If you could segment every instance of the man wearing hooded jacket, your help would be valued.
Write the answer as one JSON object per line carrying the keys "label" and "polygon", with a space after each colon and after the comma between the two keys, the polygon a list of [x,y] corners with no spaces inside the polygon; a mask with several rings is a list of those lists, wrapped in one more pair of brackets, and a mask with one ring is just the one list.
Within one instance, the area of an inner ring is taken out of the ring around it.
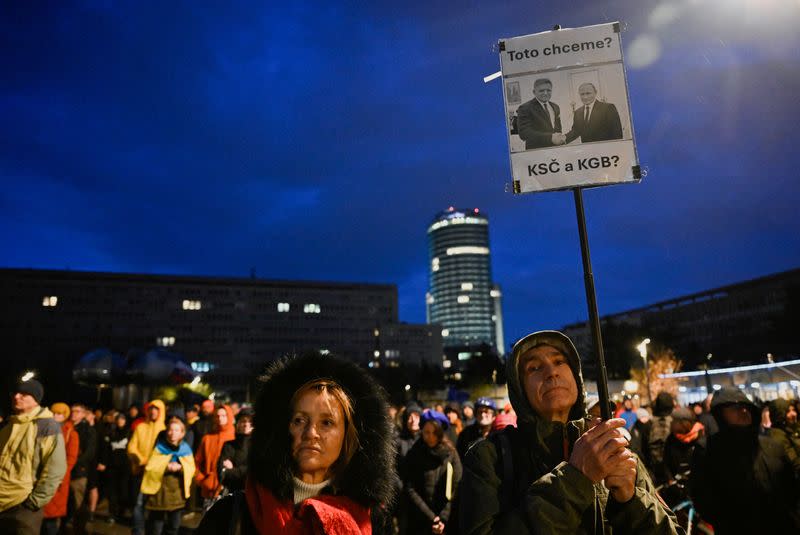
{"label": "man wearing hooded jacket", "polygon": [[761,410],[737,387],[726,387],[715,392],[711,402],[711,412],[719,427],[719,431],[708,438],[706,448],[696,447],[693,456],[690,479],[690,495],[701,517],[713,525],[716,535],[735,533],[800,533],[800,523],[798,513],[798,487],[791,467],[781,446],[770,438],[759,434]]}
{"label": "man wearing hooded jacket", "polygon": [[681,533],[674,515],[658,498],[645,468],[626,447],[627,443],[619,431],[625,420],[615,419],[600,423],[590,421],[585,417],[583,385],[578,354],[569,338],[557,331],[541,331],[528,335],[516,343],[507,364],[509,398],[518,418],[518,428],[507,427],[501,432],[473,446],[465,457],[459,513],[461,533],[467,535],[546,533]]}

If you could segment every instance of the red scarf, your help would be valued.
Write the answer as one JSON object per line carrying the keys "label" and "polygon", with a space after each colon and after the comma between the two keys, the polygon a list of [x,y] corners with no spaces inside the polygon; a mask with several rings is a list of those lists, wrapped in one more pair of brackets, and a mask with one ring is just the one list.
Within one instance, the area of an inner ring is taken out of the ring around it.
{"label": "red scarf", "polygon": [[677,433],[675,435],[677,439],[686,444],[688,444],[696,440],[704,429],[704,426],[699,422],[695,422],[692,428],[689,432],[685,434],[681,434]]}
{"label": "red scarf", "polygon": [[372,535],[369,509],[344,496],[322,495],[305,500],[295,508],[291,500],[280,501],[267,489],[249,478],[246,483],[245,494],[251,518],[260,535],[284,534],[289,535]]}

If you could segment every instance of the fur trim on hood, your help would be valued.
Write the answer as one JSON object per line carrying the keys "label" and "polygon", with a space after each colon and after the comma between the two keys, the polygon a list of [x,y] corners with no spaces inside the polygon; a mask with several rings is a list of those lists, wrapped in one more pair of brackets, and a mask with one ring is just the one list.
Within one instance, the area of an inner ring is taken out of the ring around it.
{"label": "fur trim on hood", "polygon": [[259,391],[255,404],[254,430],[252,434],[248,468],[249,476],[274,493],[278,499],[292,499],[294,491],[290,436],[288,430],[290,415],[290,400],[299,387],[314,379],[330,379],[343,387],[353,403],[354,423],[358,434],[359,446],[343,474],[332,484],[336,493],[350,498],[368,507],[392,501],[393,489],[395,449],[385,392],[368,374],[354,363],[333,356],[310,353],[300,356],[285,357],[271,364],[264,375],[259,378]]}
{"label": "fur trim on hood", "polygon": [[518,363],[520,356],[530,349],[540,345],[548,345],[557,349],[566,357],[577,385],[578,397],[569,414],[569,420],[578,420],[584,418],[586,414],[584,384],[582,376],[580,358],[574,345],[570,339],[562,333],[557,331],[538,331],[525,336],[514,345],[511,356],[507,361],[507,383],[510,402],[520,422],[534,422],[540,418],[531,407],[523,388],[519,374]]}

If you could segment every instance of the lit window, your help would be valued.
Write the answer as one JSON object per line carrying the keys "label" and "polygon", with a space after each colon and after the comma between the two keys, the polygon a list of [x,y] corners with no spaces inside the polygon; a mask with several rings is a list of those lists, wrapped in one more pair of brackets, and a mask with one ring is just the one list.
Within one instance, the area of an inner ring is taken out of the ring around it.
{"label": "lit window", "polygon": [[437,271],[438,271],[440,266],[440,262],[438,257],[434,257],[432,260],[431,267],[432,271],[436,272]]}
{"label": "lit window", "polygon": [[474,246],[456,246],[458,247],[447,248],[446,253],[448,256],[453,255],[474,254],[483,255],[489,255],[490,251],[488,247]]}
{"label": "lit window", "polygon": [[169,347],[174,346],[175,342],[175,337],[169,336],[171,337],[160,337],[156,339],[156,342],[158,346],[165,347]]}
{"label": "lit window", "polygon": [[206,362],[191,362],[191,366],[194,371],[202,373],[210,371],[213,367],[210,363]]}
{"label": "lit window", "polygon": [[445,337],[449,336],[449,329],[445,329],[447,328],[443,329],[442,330],[441,334],[444,338]]}
{"label": "lit window", "polygon": [[450,360],[444,360],[443,362],[443,366],[446,370],[447,369],[452,367],[452,361]]}
{"label": "lit window", "polygon": [[182,306],[183,310],[199,310],[202,308],[201,301],[197,300],[182,300]]}
{"label": "lit window", "polygon": [[474,289],[473,283],[466,282],[468,283],[461,283],[461,289],[465,291],[469,291]]}
{"label": "lit window", "polygon": [[388,358],[396,358],[400,356],[400,351],[395,349],[396,350],[389,350],[388,348],[385,352],[385,356]]}
{"label": "lit window", "polygon": [[500,297],[501,296],[501,292],[498,290],[494,289],[490,291],[490,296],[494,298]]}
{"label": "lit window", "polygon": [[381,357],[380,356],[380,352],[379,350],[375,350],[374,353],[373,352],[375,358]]}
{"label": "lit window", "polygon": [[380,332],[378,328],[375,328],[373,332],[374,336],[377,337],[380,335]]}
{"label": "lit window", "polygon": [[313,304],[305,304],[304,307],[304,312],[306,313],[313,314],[317,314],[321,313],[321,308],[319,304],[315,304],[311,303]]}
{"label": "lit window", "polygon": [[471,352],[459,352],[458,355],[458,360],[461,361],[468,360],[471,358],[472,354]]}
{"label": "lit window", "polygon": [[433,304],[435,301],[434,296],[428,292],[427,294],[426,292],[426,300],[427,304]]}
{"label": "lit window", "polygon": [[459,295],[457,299],[458,303],[463,304],[468,303],[470,300],[469,296],[463,295]]}
{"label": "lit window", "polygon": [[281,302],[277,304],[277,308],[278,312],[282,312],[283,313],[288,312],[290,311],[290,307],[289,303],[283,302]]}
{"label": "lit window", "polygon": [[57,306],[58,298],[57,296],[45,296],[44,298],[43,296],[42,306],[45,307],[53,307]]}

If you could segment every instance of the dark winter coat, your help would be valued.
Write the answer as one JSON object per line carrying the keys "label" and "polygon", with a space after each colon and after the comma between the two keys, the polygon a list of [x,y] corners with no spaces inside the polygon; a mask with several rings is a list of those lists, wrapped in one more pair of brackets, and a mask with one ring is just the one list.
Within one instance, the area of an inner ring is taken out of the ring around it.
{"label": "dark winter coat", "polygon": [[[244,484],[247,471],[247,462],[249,453],[251,438],[249,435],[245,435],[237,434],[234,440],[226,442],[222,449],[218,463],[218,469],[220,476],[220,482],[225,488],[232,492],[244,489]],[[233,463],[233,468],[224,470],[223,465],[224,460],[229,460]]]}
{"label": "dark winter coat", "polygon": [[78,458],[71,472],[71,480],[88,477],[90,470],[96,465],[97,445],[97,434],[95,429],[84,419],[79,424],[75,425],[74,430],[79,434],[79,444],[80,448]]}
{"label": "dark winter coat", "polygon": [[126,426],[120,428],[115,425],[113,429],[103,435],[98,458],[98,463],[105,465],[107,471],[112,471],[115,473],[120,473],[129,469],[129,461],[127,453],[127,445],[130,438],[130,429]]}
{"label": "dark winter coat", "polygon": [[478,423],[474,423],[463,430],[459,436],[457,442],[457,450],[462,460],[463,459],[470,447],[476,442],[484,437],[484,433]]}
{"label": "dark winter coat", "polygon": [[[737,387],[726,387],[716,392],[712,401],[712,412],[719,426],[717,433],[707,438],[707,448],[695,447],[690,479],[690,495],[701,517],[712,524],[717,535],[736,533],[797,533],[800,528],[797,504],[797,486],[790,466],[780,445],[769,438],[759,434],[761,412]],[[729,426],[722,417],[722,408],[732,404],[745,404],[752,412],[752,424],[748,427]]]}
{"label": "dark winter coat", "polygon": [[[424,441],[420,440],[412,448],[405,460],[403,475],[404,486],[409,502],[406,511],[407,519],[403,524],[408,534],[430,533],[434,517],[439,517],[446,527],[450,521],[452,503],[456,497],[458,486],[462,476],[462,466],[454,446],[441,443],[431,450]],[[450,498],[446,496],[448,463],[451,467]]]}
{"label": "dark winter coat", "polygon": [[[366,507],[373,509],[393,501],[393,478],[395,474],[395,449],[385,392],[367,373],[352,362],[331,356],[312,353],[297,357],[287,357],[273,363],[259,380],[260,386],[255,406],[254,426],[249,454],[247,476],[270,491],[279,501],[293,500],[294,490],[290,435],[288,431],[292,395],[305,383],[317,379],[331,379],[344,388],[353,403],[354,425],[358,433],[359,446],[343,473],[324,492],[345,496]],[[227,533],[231,523],[235,500],[235,494],[218,501],[204,517],[197,531],[197,535]],[[243,534],[254,533],[246,503],[239,519]]]}
{"label": "dark winter coat", "polygon": [[771,402],[769,406],[770,421],[772,425],[768,432],[768,436],[781,445],[795,473],[795,477],[800,479],[800,429],[797,424],[788,424],[785,417],[789,407],[789,401],[782,399],[778,399]]}
{"label": "dark winter coat", "polygon": [[[464,458],[464,474],[460,488],[459,525],[461,535],[548,533],[644,533],[680,533],[675,517],[656,496],[653,485],[643,465],[639,462],[634,498],[623,504],[616,502],[602,484],[594,484],[567,460],[577,438],[589,428],[589,420],[585,418],[583,385],[578,354],[570,340],[562,334],[554,331],[546,331],[523,338],[516,346],[507,363],[509,398],[518,418],[518,428],[508,426],[501,432],[475,444]],[[542,420],[530,406],[518,375],[517,362],[521,354],[540,343],[545,343],[559,349],[567,358],[578,388],[578,399],[573,406],[567,424]],[[507,453],[511,454],[511,463],[507,465]]]}

